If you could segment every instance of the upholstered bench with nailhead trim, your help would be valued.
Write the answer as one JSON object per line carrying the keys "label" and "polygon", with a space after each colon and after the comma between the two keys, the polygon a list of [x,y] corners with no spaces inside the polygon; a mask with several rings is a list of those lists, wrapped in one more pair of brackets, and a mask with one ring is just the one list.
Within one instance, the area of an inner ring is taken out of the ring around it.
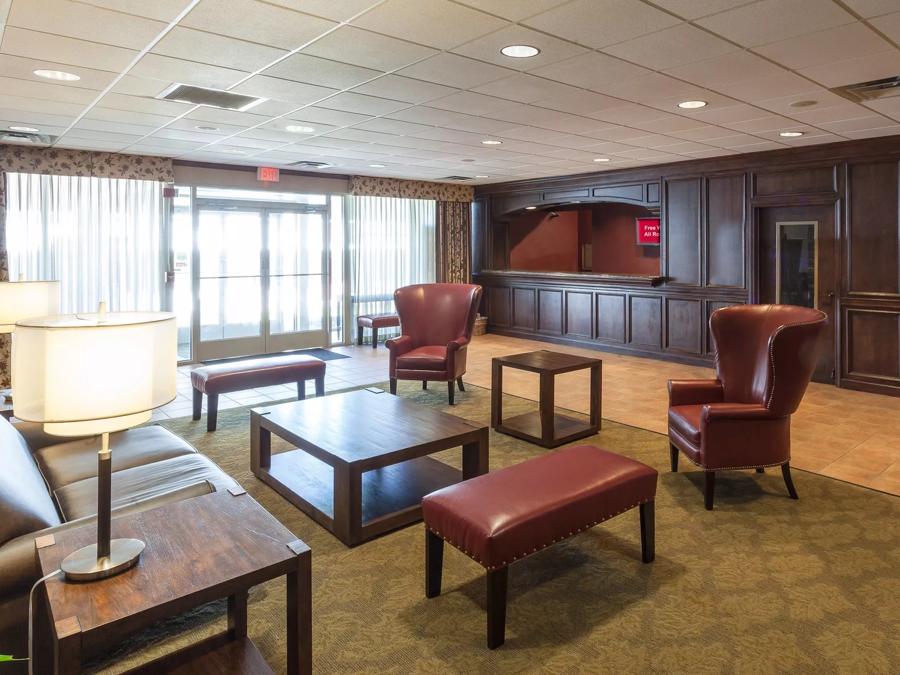
{"label": "upholstered bench with nailhead trim", "polygon": [[426,598],[437,597],[441,590],[443,542],[447,541],[487,569],[487,644],[492,649],[504,643],[508,566],[518,560],[633,508],[640,507],[642,560],[648,564],[655,556],[654,505],[658,471],[640,462],[590,445],[567,448],[441,489],[424,497],[422,507],[426,533]]}
{"label": "upholstered bench with nailhead trim", "polygon": [[398,314],[384,314],[382,315],[361,315],[357,317],[357,327],[358,331],[357,342],[359,346],[363,346],[364,336],[364,328],[370,328],[372,332],[372,347],[377,349],[378,339],[378,333],[381,328],[400,327],[400,319]]}

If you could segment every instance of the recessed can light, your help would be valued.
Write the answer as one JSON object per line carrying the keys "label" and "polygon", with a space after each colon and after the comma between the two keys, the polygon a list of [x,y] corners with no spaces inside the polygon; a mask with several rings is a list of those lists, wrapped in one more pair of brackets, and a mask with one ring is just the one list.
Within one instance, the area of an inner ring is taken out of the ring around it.
{"label": "recessed can light", "polygon": [[78,75],[67,72],[55,70],[39,69],[33,71],[33,75],[47,79],[66,81],[77,81],[82,78]]}
{"label": "recessed can light", "polygon": [[476,161],[475,159],[469,158],[464,158],[466,159],[462,159],[459,161],[466,163],[472,163]]}
{"label": "recessed can light", "polygon": [[217,131],[221,130],[218,127],[206,125],[199,125],[195,127],[197,130],[206,131]]}
{"label": "recessed can light", "polygon": [[603,157],[593,158],[594,163],[595,162],[600,163],[611,162],[610,158]]}
{"label": "recessed can light", "polygon": [[286,131],[293,133],[299,133],[308,134],[316,132],[313,127],[301,125],[287,125],[285,128]]}
{"label": "recessed can light", "polygon": [[35,133],[39,132],[39,129],[33,127],[23,126],[10,126],[8,130],[27,133]]}
{"label": "recessed can light", "polygon": [[534,206],[527,206],[526,205],[525,210],[534,210],[538,207]]}
{"label": "recessed can light", "polygon": [[803,136],[805,132],[793,131],[785,131],[778,134],[782,137],[789,138],[793,138]]}
{"label": "recessed can light", "polygon": [[799,108],[810,107],[815,105],[819,102],[815,100],[801,100],[790,103],[790,107],[795,107]]}
{"label": "recessed can light", "polygon": [[695,109],[704,107],[707,105],[707,101],[697,100],[689,100],[678,103],[678,107],[684,109]]}
{"label": "recessed can light", "polygon": [[487,175],[476,175],[475,178],[489,178],[489,176]]}
{"label": "recessed can light", "polygon": [[500,50],[503,55],[514,58],[528,58],[536,56],[540,53],[540,49],[529,45],[509,45]]}
{"label": "recessed can light", "polygon": [[385,165],[381,164],[369,164],[369,167],[372,168],[385,168]]}
{"label": "recessed can light", "polygon": [[502,144],[502,141],[493,139],[486,139],[481,141],[482,144],[487,145],[498,145]]}

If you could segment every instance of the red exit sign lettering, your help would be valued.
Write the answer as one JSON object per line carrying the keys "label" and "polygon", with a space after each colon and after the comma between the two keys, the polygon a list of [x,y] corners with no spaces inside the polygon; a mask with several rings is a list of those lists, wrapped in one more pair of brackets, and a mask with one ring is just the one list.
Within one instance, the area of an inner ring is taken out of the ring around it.
{"label": "red exit sign lettering", "polygon": [[273,167],[258,167],[257,172],[257,180],[263,182],[270,182],[277,183],[280,179],[280,169]]}

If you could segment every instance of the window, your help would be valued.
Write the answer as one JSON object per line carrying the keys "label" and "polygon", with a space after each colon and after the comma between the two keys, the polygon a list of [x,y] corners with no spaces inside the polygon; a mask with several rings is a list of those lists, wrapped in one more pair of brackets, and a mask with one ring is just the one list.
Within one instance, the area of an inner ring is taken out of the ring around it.
{"label": "window", "polygon": [[68,313],[96,310],[99,301],[106,300],[110,310],[160,310],[164,281],[162,251],[162,185],[155,181],[7,173],[7,244],[11,279],[22,275],[29,280],[60,280],[61,312]]}

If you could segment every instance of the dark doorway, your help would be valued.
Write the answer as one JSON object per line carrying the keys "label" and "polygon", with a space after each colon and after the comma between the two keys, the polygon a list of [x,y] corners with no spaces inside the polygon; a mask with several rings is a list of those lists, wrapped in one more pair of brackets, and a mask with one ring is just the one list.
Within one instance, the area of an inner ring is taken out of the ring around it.
{"label": "dark doorway", "polygon": [[835,354],[835,208],[833,204],[765,207],[756,209],[759,231],[759,261],[758,276],[759,302],[797,305],[818,308],[829,316],[829,329],[821,345],[821,355],[813,378],[815,382],[834,383]]}

